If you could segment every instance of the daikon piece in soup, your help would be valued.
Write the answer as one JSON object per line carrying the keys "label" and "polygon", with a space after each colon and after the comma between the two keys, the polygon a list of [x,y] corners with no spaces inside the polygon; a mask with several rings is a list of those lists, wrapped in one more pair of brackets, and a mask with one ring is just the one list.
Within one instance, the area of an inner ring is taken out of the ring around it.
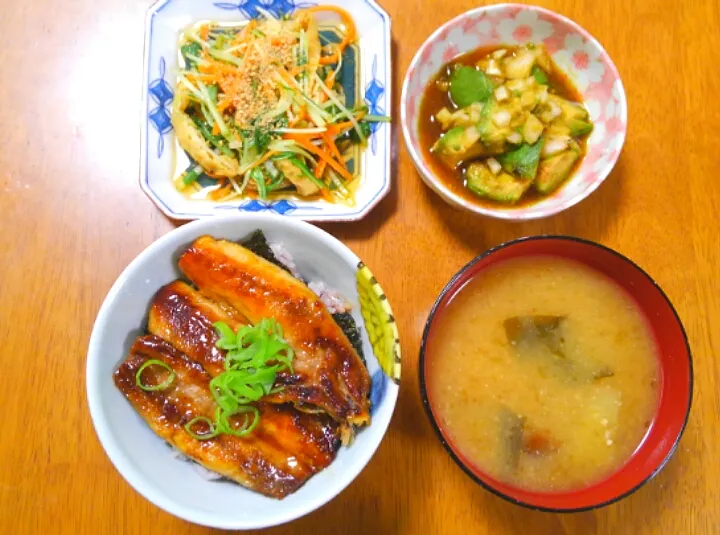
{"label": "daikon piece in soup", "polygon": [[636,303],[622,288],[602,274],[576,262],[555,257],[541,256],[508,260],[487,268],[466,284],[435,319],[427,349],[427,390],[438,424],[457,451],[479,471],[507,483],[532,491],[566,491],[585,487],[603,479],[626,463],[645,437],[655,415],[659,396],[659,366],[655,339]]}

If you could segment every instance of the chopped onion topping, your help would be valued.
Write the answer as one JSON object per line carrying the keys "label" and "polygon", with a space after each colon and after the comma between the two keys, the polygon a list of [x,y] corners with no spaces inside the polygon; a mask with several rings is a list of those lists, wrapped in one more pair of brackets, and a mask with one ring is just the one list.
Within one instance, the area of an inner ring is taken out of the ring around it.
{"label": "chopped onion topping", "polygon": [[486,69],[486,73],[489,75],[494,76],[500,76],[504,75],[498,64],[498,62],[493,59],[491,59],[488,63],[488,65]]}
{"label": "chopped onion topping", "polygon": [[502,110],[494,114],[492,118],[493,123],[495,123],[498,127],[502,127],[506,126],[510,123],[511,117],[512,119],[511,115],[508,111]]}
{"label": "chopped onion topping", "polygon": [[486,161],[488,167],[491,172],[496,175],[501,171],[502,167],[500,163],[494,158],[488,158]]}
{"label": "chopped onion topping", "polygon": [[547,138],[542,148],[541,155],[544,157],[548,157],[556,154],[563,151],[567,148],[570,138],[568,137],[553,137]]}
{"label": "chopped onion topping", "polygon": [[508,99],[510,95],[508,90],[504,85],[499,87],[495,90],[495,97],[498,102],[501,102]]}
{"label": "chopped onion topping", "polygon": [[513,144],[519,144],[522,142],[523,138],[521,134],[517,132],[511,132],[510,134],[506,136],[507,141]]}

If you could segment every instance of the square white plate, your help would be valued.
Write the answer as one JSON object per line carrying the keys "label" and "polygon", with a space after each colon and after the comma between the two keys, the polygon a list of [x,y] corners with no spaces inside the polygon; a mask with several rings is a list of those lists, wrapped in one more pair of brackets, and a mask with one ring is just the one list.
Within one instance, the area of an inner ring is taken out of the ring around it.
{"label": "square white plate", "polygon": [[[200,19],[227,22],[243,22],[258,15],[257,6],[277,16],[304,7],[320,4],[340,6],[351,14],[355,22],[359,37],[355,53],[356,65],[354,76],[344,75],[352,87],[349,94],[366,102],[372,114],[388,114],[391,100],[390,16],[372,0],[322,0],[318,3],[293,0],[237,0],[231,1],[195,0],[160,0],[149,9],[146,21],[146,44],[145,48],[141,129],[141,160],[140,181],[142,189],[168,217],[181,220],[190,220],[238,211],[248,212],[270,212],[311,221],[350,221],[362,219],[388,192],[390,188],[391,133],[389,124],[376,122],[369,145],[359,158],[363,181],[356,193],[355,206],[291,199],[268,201],[241,199],[220,203],[213,201],[188,199],[175,189],[172,180],[175,164],[175,137],[170,119],[170,113],[178,68],[178,43],[181,31]],[[321,28],[337,20],[331,12],[315,14]]]}

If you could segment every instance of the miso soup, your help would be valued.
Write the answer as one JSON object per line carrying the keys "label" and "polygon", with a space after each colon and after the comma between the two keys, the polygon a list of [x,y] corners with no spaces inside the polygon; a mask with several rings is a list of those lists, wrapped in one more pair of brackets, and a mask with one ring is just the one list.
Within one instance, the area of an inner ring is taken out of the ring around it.
{"label": "miso soup", "polygon": [[647,434],[658,406],[659,380],[657,350],[653,334],[633,299],[611,280],[584,265],[555,257],[539,256],[534,258],[509,260],[488,268],[468,283],[436,318],[428,345],[427,387],[438,423],[460,454],[485,474],[527,490],[556,491],[579,489],[603,479],[626,463]]}

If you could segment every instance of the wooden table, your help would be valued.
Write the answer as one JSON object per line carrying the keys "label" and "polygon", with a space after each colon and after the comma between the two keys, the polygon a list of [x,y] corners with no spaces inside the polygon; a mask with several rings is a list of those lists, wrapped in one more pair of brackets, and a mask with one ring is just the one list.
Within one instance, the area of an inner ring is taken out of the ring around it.
{"label": "wooden table", "polygon": [[[629,134],[622,157],[606,183],[586,201],[557,217],[528,224],[505,224],[454,211],[423,185],[404,147],[395,121],[396,179],[392,193],[362,223],[323,225],[365,259],[382,283],[399,319],[404,354],[401,396],[388,435],[364,472],[337,499],[306,518],[267,533],[360,534],[472,533],[485,534],[720,534],[720,395],[720,383],[714,350],[720,347],[720,184],[717,173],[720,162],[720,71],[716,66],[720,43],[720,4],[709,0],[681,2],[549,0],[541,3],[574,19],[602,41],[623,76],[630,107]],[[0,373],[0,530],[4,533],[175,533],[210,533],[164,513],[135,493],[110,464],[94,433],[86,406],[84,380],[86,348],[93,321],[103,298],[118,274],[143,248],[174,227],[144,195],[138,186],[139,114],[144,14],[151,0],[4,2],[0,18],[0,335],[2,365]],[[434,435],[421,407],[416,366],[421,333],[429,308],[446,281],[470,258],[505,240],[540,233],[563,233],[597,240],[633,258],[656,278],[675,304],[687,330],[695,358],[696,390],[690,423],[675,457],[655,480],[624,501],[596,512],[562,516],[531,512],[502,501],[477,486],[455,466]],[[439,23],[479,4],[470,0],[382,0],[393,21],[395,116],[403,76],[416,49]]]}

